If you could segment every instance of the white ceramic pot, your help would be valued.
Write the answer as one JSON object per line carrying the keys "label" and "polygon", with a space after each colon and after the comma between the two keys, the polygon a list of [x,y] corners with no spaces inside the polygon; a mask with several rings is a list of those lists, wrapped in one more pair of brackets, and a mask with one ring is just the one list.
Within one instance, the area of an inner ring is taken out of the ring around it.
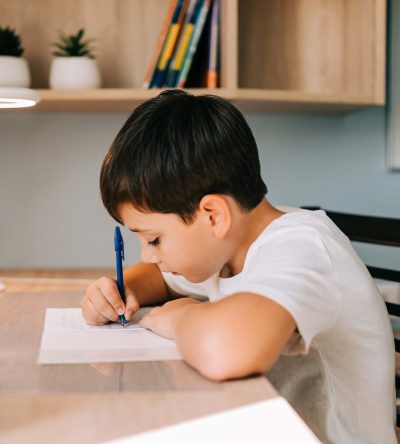
{"label": "white ceramic pot", "polygon": [[56,57],[52,62],[50,72],[49,84],[52,89],[74,90],[79,89],[92,89],[99,88],[101,83],[99,70],[96,60],[86,57]]}
{"label": "white ceramic pot", "polygon": [[29,66],[27,62],[24,58],[13,56],[0,56],[0,87],[18,87],[29,88],[31,80],[30,75]]}

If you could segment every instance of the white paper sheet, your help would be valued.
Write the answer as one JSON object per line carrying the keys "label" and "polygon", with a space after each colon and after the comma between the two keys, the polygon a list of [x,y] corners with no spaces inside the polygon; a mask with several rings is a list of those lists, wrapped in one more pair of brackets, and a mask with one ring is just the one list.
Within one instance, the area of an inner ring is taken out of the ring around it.
{"label": "white paper sheet", "polygon": [[[45,332],[66,331],[80,331],[84,330],[91,331],[97,330],[101,331],[110,330],[120,330],[123,328],[117,323],[112,323],[101,326],[93,326],[86,324],[82,314],[82,310],[79,308],[59,309],[53,308],[48,308],[46,311],[46,316],[44,330]],[[140,329],[145,330],[144,328],[139,326],[138,321],[152,308],[142,308],[137,312],[129,322],[124,325],[123,330]]]}
{"label": "white paper sheet", "polygon": [[107,444],[150,444],[183,443],[198,444],[243,443],[250,442],[254,444],[284,444],[288,443],[305,444],[322,444],[315,436],[285,399],[277,397],[272,399],[259,402],[189,421],[143,433],[111,441]]}
{"label": "white paper sheet", "polygon": [[143,308],[138,311],[130,322],[123,328],[117,323],[110,324],[103,326],[88,326],[84,320],[80,308],[71,308],[63,309],[47,308],[45,322],[38,360],[39,364],[83,363],[96,362],[117,362],[182,359],[174,341],[161,337],[138,325],[139,321],[151,308]]}

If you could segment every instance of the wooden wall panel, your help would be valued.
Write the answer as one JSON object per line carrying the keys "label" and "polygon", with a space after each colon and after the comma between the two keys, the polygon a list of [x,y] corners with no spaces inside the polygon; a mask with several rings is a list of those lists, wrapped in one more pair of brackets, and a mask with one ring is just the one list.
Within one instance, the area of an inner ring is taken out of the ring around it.
{"label": "wooden wall panel", "polygon": [[[376,90],[378,95],[384,90],[385,0],[241,0],[239,6],[239,87],[293,90],[313,93],[374,95]],[[379,63],[379,72],[375,69]]]}
{"label": "wooden wall panel", "polygon": [[25,49],[25,54],[31,69],[33,88],[47,88],[53,49],[51,45],[57,38],[60,30],[66,33],[75,33],[81,27],[85,28],[87,36],[95,38],[96,53],[100,68],[104,87],[140,87],[144,79],[145,72],[152,54],[170,1],[150,0],[37,0],[33,1],[19,0],[1,0],[0,5],[0,26],[11,26],[20,33]]}

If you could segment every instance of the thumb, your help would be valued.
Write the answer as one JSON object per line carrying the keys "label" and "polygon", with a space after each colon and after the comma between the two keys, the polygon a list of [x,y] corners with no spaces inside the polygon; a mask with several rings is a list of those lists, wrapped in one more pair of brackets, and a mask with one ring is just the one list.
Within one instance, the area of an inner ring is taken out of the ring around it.
{"label": "thumb", "polygon": [[133,315],[139,310],[139,304],[137,299],[134,293],[131,289],[126,287],[125,290],[125,301],[126,299],[125,306],[125,313],[124,313],[126,320],[130,320]]}

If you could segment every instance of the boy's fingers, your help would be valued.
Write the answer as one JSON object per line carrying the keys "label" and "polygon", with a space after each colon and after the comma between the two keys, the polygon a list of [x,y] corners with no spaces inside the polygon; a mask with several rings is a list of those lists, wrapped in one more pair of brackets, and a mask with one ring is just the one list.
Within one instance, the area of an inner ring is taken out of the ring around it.
{"label": "boy's fingers", "polygon": [[154,329],[154,319],[150,316],[148,315],[144,317],[139,321],[139,325],[145,328],[152,330]]}
{"label": "boy's fingers", "polygon": [[125,287],[126,301],[125,319],[130,320],[134,313],[136,313],[139,309],[139,304],[134,294],[130,289],[126,288]]}
{"label": "boy's fingers", "polygon": [[118,315],[115,310],[113,306],[109,303],[106,297],[98,297],[89,296],[89,300],[97,311],[98,312],[104,317],[109,320],[116,321],[118,321]]}
{"label": "boy's fingers", "polygon": [[125,287],[125,297],[126,303],[123,302],[118,290],[117,283],[113,280],[104,276],[98,280],[93,287],[87,294],[88,298],[93,306],[102,317],[117,322],[120,315],[125,315],[126,320],[130,320],[134,313],[138,311],[139,307],[139,304],[133,292],[129,288]]}
{"label": "boy's fingers", "polygon": [[154,308],[149,312],[139,321],[139,325],[146,328],[153,330],[155,330],[154,329],[156,325],[157,319],[155,316],[162,308],[163,307],[159,306]]}
{"label": "boy's fingers", "polygon": [[109,304],[114,310],[116,314],[120,315],[124,314],[125,310],[125,305],[119,293],[118,288],[116,282],[111,279],[107,278],[101,278],[98,282],[98,287],[102,294]]}
{"label": "boy's fingers", "polygon": [[86,320],[87,324],[92,325],[98,325],[105,324],[110,321],[109,320],[99,312],[90,300],[91,299],[87,299],[86,303],[82,306],[82,308],[85,320]]}

